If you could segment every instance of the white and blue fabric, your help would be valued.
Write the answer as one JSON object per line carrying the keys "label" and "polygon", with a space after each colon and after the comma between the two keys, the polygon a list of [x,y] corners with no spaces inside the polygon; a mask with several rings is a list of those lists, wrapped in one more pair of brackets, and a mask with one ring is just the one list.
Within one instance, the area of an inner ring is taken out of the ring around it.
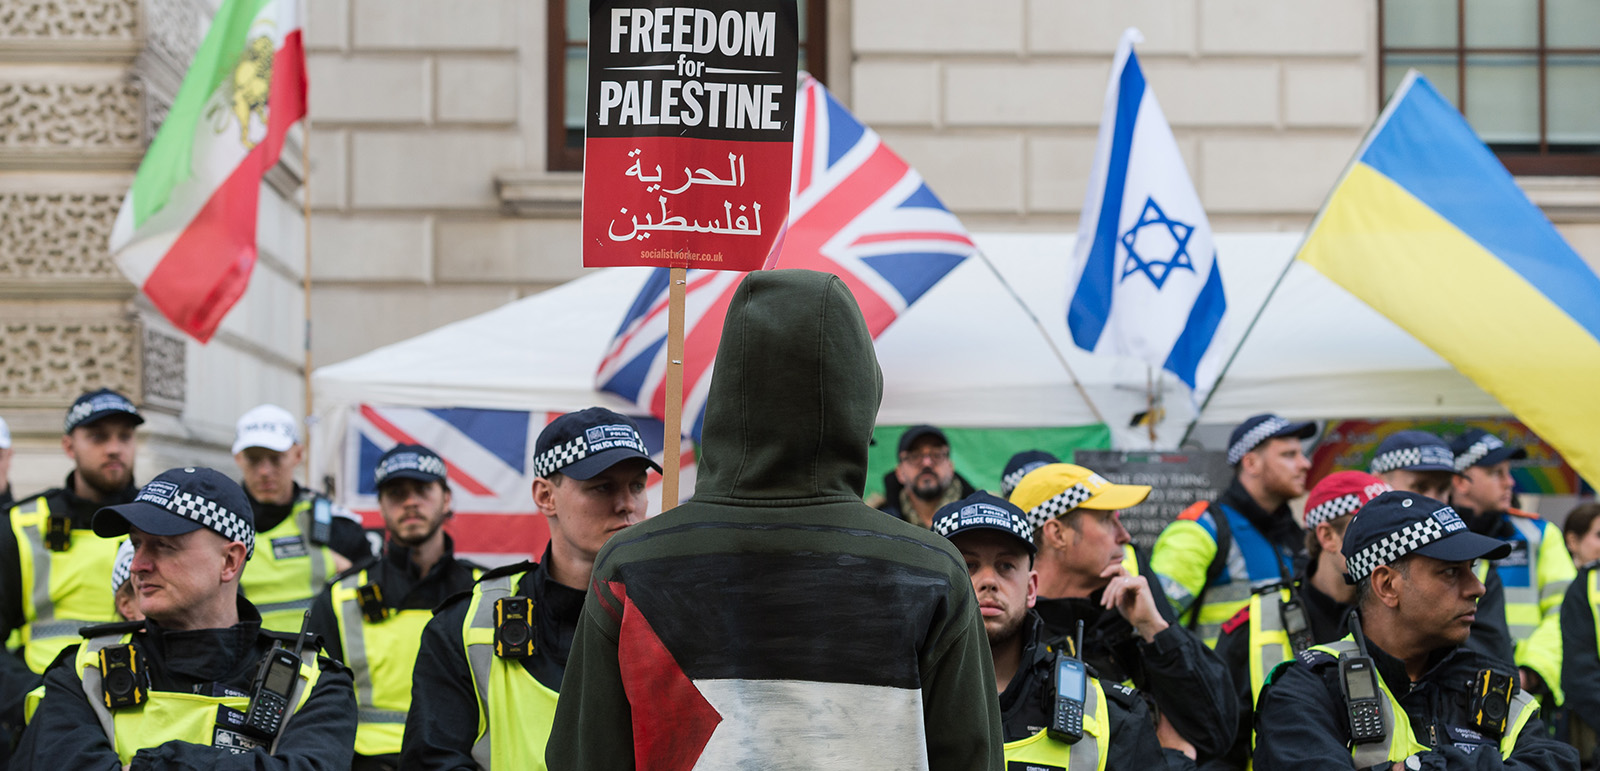
{"label": "white and blue fabric", "polygon": [[1215,343],[1227,306],[1210,227],[1175,140],[1152,91],[1148,88],[1132,46],[1143,39],[1136,29],[1125,31],[1115,55],[1094,161],[1074,252],[1074,281],[1066,319],[1076,345],[1090,352],[1136,358],[1175,374],[1200,400],[1215,383],[1225,354]]}

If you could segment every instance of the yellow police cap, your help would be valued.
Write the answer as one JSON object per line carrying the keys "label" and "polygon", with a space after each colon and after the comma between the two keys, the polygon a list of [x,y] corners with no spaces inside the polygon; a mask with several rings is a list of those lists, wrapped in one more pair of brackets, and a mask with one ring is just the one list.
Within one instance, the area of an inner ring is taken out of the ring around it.
{"label": "yellow police cap", "polygon": [[1147,485],[1121,485],[1112,483],[1090,469],[1072,464],[1057,463],[1043,466],[1025,475],[1012,493],[1010,502],[1027,512],[1030,524],[1037,528],[1047,521],[1061,516],[1077,508],[1110,511],[1129,508],[1144,501],[1153,489]]}

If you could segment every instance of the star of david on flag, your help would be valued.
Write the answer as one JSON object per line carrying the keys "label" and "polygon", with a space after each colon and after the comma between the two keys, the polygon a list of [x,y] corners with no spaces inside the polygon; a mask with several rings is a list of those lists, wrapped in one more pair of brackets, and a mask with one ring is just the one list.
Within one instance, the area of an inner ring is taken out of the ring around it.
{"label": "star of david on flag", "polygon": [[[806,74],[799,91],[789,218],[777,258],[766,267],[811,269],[839,275],[850,289],[874,338],[966,258],[976,253],[976,247],[958,219],[946,209],[921,176],[839,103],[821,84]],[[659,419],[665,416],[665,390],[668,270],[661,267],[648,279],[626,314],[596,376],[597,387],[623,397]],[[744,272],[689,270],[685,289],[684,410],[690,436],[698,437],[727,306]]]}
{"label": "star of david on flag", "polygon": [[1225,353],[1214,344],[1227,307],[1210,227],[1170,128],[1152,91],[1147,86],[1132,45],[1142,40],[1137,30],[1128,29],[1118,46],[1108,87],[1095,158],[1074,251],[1074,281],[1066,319],[1076,345],[1088,351],[1140,359],[1173,373],[1192,389],[1194,398],[1202,399],[1215,382]]}

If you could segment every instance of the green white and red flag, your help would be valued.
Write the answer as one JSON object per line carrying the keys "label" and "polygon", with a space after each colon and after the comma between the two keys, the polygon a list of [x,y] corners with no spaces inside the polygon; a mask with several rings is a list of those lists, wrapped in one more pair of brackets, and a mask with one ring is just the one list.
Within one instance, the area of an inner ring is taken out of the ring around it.
{"label": "green white and red flag", "polygon": [[258,200],[262,177],[277,161],[288,129],[306,113],[306,83],[299,0],[225,0],[217,11],[168,114],[140,166],[114,226],[109,247],[119,268],[173,324],[203,343],[210,340],[223,318],[244,292],[257,257],[256,234]]}

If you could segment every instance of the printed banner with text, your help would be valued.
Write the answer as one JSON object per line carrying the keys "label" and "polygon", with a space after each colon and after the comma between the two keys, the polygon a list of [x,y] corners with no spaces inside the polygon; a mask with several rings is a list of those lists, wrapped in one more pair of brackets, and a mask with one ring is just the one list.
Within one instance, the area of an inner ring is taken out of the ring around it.
{"label": "printed banner with text", "polygon": [[591,0],[590,35],[582,219],[584,267],[634,266],[675,267],[746,271],[761,268],[780,241],[788,210],[797,79],[798,26],[795,0],[699,0],[693,3]]}

